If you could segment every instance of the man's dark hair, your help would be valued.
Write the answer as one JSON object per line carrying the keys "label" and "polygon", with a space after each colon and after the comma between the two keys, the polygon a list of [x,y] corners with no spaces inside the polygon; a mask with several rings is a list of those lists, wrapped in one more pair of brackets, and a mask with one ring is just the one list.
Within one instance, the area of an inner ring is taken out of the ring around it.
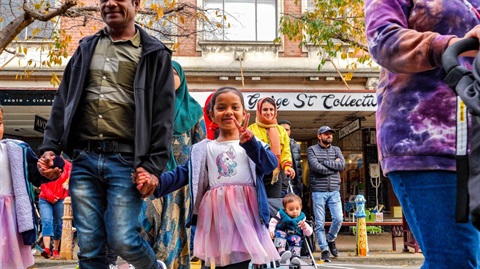
{"label": "man's dark hair", "polygon": [[281,120],[283,121],[279,121],[278,124],[279,125],[285,124],[291,126],[291,122],[287,120]]}

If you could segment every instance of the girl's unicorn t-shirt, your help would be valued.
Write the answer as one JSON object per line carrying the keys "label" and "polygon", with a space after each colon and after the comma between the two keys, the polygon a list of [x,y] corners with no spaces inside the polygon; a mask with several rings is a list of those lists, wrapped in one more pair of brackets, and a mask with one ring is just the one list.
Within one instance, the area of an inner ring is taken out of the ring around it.
{"label": "girl's unicorn t-shirt", "polygon": [[250,169],[248,156],[243,148],[239,144],[239,140],[231,140],[233,141],[220,142],[214,141],[207,144],[207,161],[209,181],[210,188],[220,185],[243,184],[253,185],[254,181]]}

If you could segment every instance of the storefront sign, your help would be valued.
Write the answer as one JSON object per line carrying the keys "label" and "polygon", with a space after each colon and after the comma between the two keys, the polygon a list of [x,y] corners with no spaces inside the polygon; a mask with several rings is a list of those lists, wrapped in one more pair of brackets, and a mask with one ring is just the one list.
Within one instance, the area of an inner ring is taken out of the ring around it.
{"label": "storefront sign", "polygon": [[51,106],[53,102],[54,97],[56,90],[0,90],[0,104],[4,106],[20,106],[24,105],[35,106]]}
{"label": "storefront sign", "polygon": [[[243,92],[244,100],[248,110],[255,110],[258,102],[261,98],[269,96],[274,98],[276,100],[277,108],[282,111],[359,111],[376,111],[377,105],[376,97],[374,93],[340,93],[324,92],[320,93],[316,92],[289,93],[259,92]],[[206,99],[210,94],[206,92],[191,92],[191,95],[203,106]]]}
{"label": "storefront sign", "polygon": [[35,115],[34,126],[34,130],[39,132],[44,133],[45,128],[47,123],[47,119],[41,117],[37,115]]}
{"label": "storefront sign", "polygon": [[339,139],[341,139],[354,132],[360,129],[361,128],[360,123],[360,119],[358,119],[356,120],[351,122],[344,127],[339,130]]}

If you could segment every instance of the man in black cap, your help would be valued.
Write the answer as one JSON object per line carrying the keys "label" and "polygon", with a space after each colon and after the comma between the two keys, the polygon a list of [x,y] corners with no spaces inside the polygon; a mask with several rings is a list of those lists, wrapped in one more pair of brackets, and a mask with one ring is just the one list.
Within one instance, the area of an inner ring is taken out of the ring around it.
{"label": "man in black cap", "polygon": [[[340,188],[341,180],[339,172],[345,169],[345,160],[339,147],[331,145],[335,131],[326,125],[319,128],[317,135],[319,143],[308,148],[307,153],[309,168],[310,187],[312,192],[313,209],[315,217],[315,228],[321,253],[321,259],[326,262],[330,262],[330,252],[334,257],[338,257],[338,251],[335,244],[335,240],[341,227],[343,219],[342,204],[340,194]],[[325,205],[328,205],[332,216],[332,224],[326,237],[325,233]]]}

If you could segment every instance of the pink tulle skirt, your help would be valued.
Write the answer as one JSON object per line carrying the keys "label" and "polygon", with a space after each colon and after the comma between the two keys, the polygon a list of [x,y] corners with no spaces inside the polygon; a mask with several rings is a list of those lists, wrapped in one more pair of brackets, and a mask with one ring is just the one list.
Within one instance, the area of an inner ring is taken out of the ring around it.
{"label": "pink tulle skirt", "polygon": [[21,234],[18,234],[16,218],[14,197],[11,195],[0,195],[0,268],[5,269],[11,269],[26,268],[34,264],[34,260],[31,249],[31,246],[23,244],[23,240]]}
{"label": "pink tulle skirt", "polygon": [[256,192],[253,186],[243,185],[226,185],[213,188],[205,193],[199,209],[197,225],[194,241],[194,255],[205,261],[205,266],[211,266],[212,262],[215,266],[224,266],[250,260],[255,264],[265,264],[280,258],[266,227],[260,221]]}

